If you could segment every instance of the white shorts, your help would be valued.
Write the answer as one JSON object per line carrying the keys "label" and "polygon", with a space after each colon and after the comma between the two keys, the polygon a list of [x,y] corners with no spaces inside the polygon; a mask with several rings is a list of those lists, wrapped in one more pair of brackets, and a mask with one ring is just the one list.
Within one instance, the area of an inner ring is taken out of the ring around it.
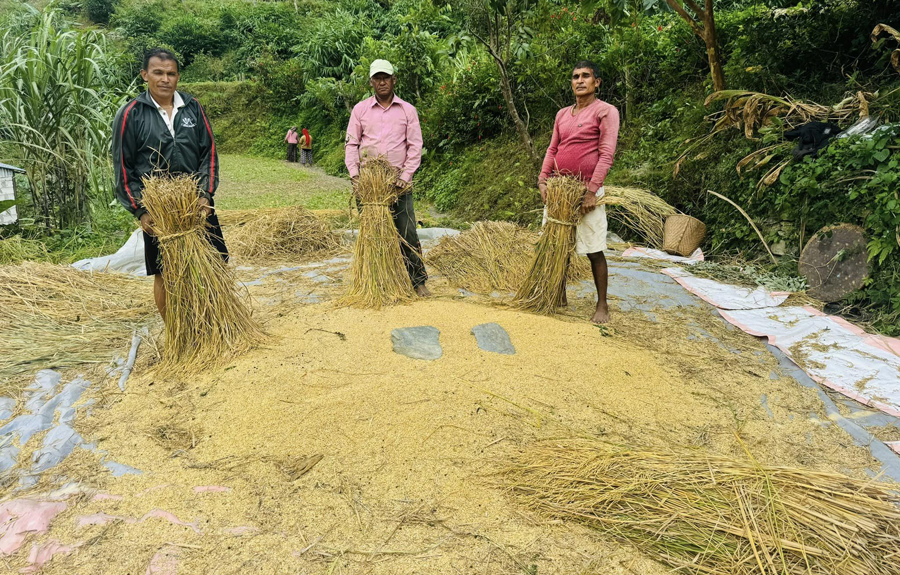
{"label": "white shorts", "polygon": [[[598,205],[595,209],[582,216],[576,227],[576,239],[575,252],[580,255],[601,252],[607,250],[607,222],[605,205]],[[547,224],[547,209],[545,205],[543,216],[542,227]],[[603,197],[606,191],[602,186],[596,193],[598,198]]]}

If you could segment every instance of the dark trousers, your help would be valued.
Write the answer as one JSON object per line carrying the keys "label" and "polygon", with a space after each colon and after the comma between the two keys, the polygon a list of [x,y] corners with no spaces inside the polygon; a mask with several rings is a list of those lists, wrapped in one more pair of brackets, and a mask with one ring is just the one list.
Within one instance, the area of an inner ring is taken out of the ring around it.
{"label": "dark trousers", "polygon": [[297,156],[298,144],[288,143],[287,148],[287,162],[297,162]]}
{"label": "dark trousers", "polygon": [[422,250],[416,229],[416,220],[413,207],[413,195],[411,190],[402,195],[390,207],[394,223],[402,239],[401,244],[401,250],[403,254],[407,270],[414,288],[424,284],[428,277],[422,255]]}
{"label": "dark trousers", "polygon": [[300,154],[300,161],[301,165],[305,164],[311,166],[313,165],[313,157],[311,149],[302,149],[301,147]]}

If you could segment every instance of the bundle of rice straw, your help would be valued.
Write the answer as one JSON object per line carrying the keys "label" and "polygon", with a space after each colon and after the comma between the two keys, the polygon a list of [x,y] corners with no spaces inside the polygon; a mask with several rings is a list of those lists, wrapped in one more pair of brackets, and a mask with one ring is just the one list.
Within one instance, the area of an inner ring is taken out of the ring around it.
{"label": "bundle of rice straw", "polygon": [[900,575],[900,496],[887,485],[850,478],[840,474],[783,467],[762,467],[754,461],[704,455],[630,451],[589,440],[576,440],[566,445],[545,443],[525,450],[503,474],[511,493],[525,505],[552,518],[572,520],[639,547],[681,573],[723,575]]}
{"label": "bundle of rice straw", "polygon": [[357,193],[361,206],[359,232],[354,248],[347,293],[341,299],[342,304],[370,308],[378,308],[411,299],[414,293],[400,247],[401,237],[394,224],[389,206],[399,198],[399,189],[394,185],[397,178],[396,169],[382,156],[367,160],[360,172]]}
{"label": "bundle of rice straw", "polygon": [[196,180],[186,175],[147,178],[144,183],[143,204],[153,219],[155,232],[159,240],[164,282],[166,289],[166,314],[163,365],[170,368],[198,367],[246,350],[264,336],[261,328],[252,317],[248,303],[237,290],[235,279],[218,252],[206,239],[206,221],[199,208]]}
{"label": "bundle of rice straw", "polygon": [[517,291],[514,302],[521,309],[544,314],[552,314],[565,298],[565,285],[568,263],[573,255],[577,222],[581,216],[580,207],[585,190],[585,184],[580,180],[571,176],[558,176],[547,179],[547,221],[535,249],[534,259],[526,278]]}
{"label": "bundle of rice straw", "polygon": [[68,266],[45,263],[26,262],[18,265],[0,266],[0,377],[10,376],[35,368],[67,367],[85,362],[110,362],[114,351],[124,346],[135,328],[155,320],[157,313],[152,301],[150,282],[119,273],[93,273],[80,271]]}
{"label": "bundle of rice straw", "polygon": [[228,236],[229,248],[233,255],[243,258],[286,258],[305,257],[314,255],[319,256],[336,251],[340,244],[339,238],[330,228],[329,224],[301,206],[250,210],[218,211],[220,223],[224,226]]}
{"label": "bundle of rice straw", "polygon": [[[515,292],[527,276],[539,235],[525,228],[509,222],[484,221],[475,223],[470,229],[453,236],[446,236],[428,253],[428,262],[447,278],[451,285],[477,293],[506,292]],[[569,280],[589,278],[591,274],[586,258],[574,258],[570,263],[568,274]]]}
{"label": "bundle of rice straw", "polygon": [[598,199],[598,205],[604,205],[608,207],[607,214],[610,218],[617,220],[643,237],[651,247],[659,248],[662,244],[665,219],[669,216],[678,213],[676,209],[657,196],[646,190],[628,187],[606,186],[604,196]]}

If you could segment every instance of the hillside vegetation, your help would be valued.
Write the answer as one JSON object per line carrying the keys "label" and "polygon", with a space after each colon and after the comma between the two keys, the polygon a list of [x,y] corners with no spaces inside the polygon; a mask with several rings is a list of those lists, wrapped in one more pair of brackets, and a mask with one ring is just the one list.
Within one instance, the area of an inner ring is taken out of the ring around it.
{"label": "hillside vegetation", "polygon": [[[446,2],[435,0],[299,0],[260,2],[237,0],[183,0],[176,10],[160,0],[65,0],[54,4],[61,27],[97,27],[119,55],[105,63],[121,94],[134,93],[140,53],[157,44],[172,48],[183,61],[183,88],[197,96],[210,113],[222,152],[280,157],[284,132],[291,124],[308,127],[316,140],[316,162],[332,175],[343,172],[343,131],[353,104],[368,95],[367,70],[372,59],[387,58],[399,69],[398,94],[419,107],[427,149],[416,192],[458,220],[497,218],[532,224],[538,220],[537,159],[546,147],[556,110],[572,102],[567,77],[575,60],[593,59],[602,71],[601,97],[619,107],[624,120],[617,158],[609,182],[645,186],[709,225],[705,251],[710,255],[754,260],[765,251],[750,226],[731,206],[705,193],[710,188],[744,207],[782,257],[778,266],[794,274],[801,245],[822,226],[844,222],[862,225],[868,234],[872,274],[866,287],[841,305],[846,313],[874,321],[881,331],[900,334],[900,126],[900,75],[890,59],[900,43],[884,32],[873,42],[870,33],[881,22],[900,29],[900,0],[719,0],[714,3],[719,65],[726,88],[821,104],[824,116],[848,128],[866,108],[888,125],[873,136],[842,139],[817,156],[794,162],[782,132],[805,119],[762,97],[728,107],[729,97],[711,99],[714,76],[705,40],[663,0],[589,0],[582,3],[552,0],[469,0]],[[25,5],[7,2],[3,11],[12,37],[27,32],[39,17]],[[105,207],[110,195],[101,182],[91,193]],[[96,222],[107,218],[98,207],[91,212]],[[501,22],[493,42],[490,22]]]}

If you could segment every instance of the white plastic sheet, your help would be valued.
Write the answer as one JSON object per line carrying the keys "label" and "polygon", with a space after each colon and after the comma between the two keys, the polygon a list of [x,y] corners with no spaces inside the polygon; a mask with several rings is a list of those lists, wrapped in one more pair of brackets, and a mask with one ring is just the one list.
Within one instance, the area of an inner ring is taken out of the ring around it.
{"label": "white plastic sheet", "polygon": [[144,254],[144,244],[143,235],[140,229],[136,229],[122,247],[114,254],[81,260],[72,264],[74,268],[84,271],[114,271],[139,276],[147,276]]}
{"label": "white plastic sheet", "polygon": [[900,339],[869,334],[839,317],[829,316],[813,308],[792,306],[744,310],[721,310],[720,314],[728,321],[746,332],[759,337],[767,337],[770,343],[780,349],[816,381],[850,398],[900,418]]}
{"label": "white plastic sheet", "polygon": [[651,248],[641,247],[630,247],[622,253],[622,257],[644,258],[648,258],[692,265],[704,261],[704,255],[701,249],[697,248],[689,257],[683,257],[669,254],[663,251]]}
{"label": "white plastic sheet", "polygon": [[789,296],[791,292],[772,292],[762,287],[752,289],[723,283],[709,279],[697,277],[682,268],[667,268],[660,271],[673,279],[686,289],[717,308],[729,310],[741,310],[756,309],[780,306]]}

